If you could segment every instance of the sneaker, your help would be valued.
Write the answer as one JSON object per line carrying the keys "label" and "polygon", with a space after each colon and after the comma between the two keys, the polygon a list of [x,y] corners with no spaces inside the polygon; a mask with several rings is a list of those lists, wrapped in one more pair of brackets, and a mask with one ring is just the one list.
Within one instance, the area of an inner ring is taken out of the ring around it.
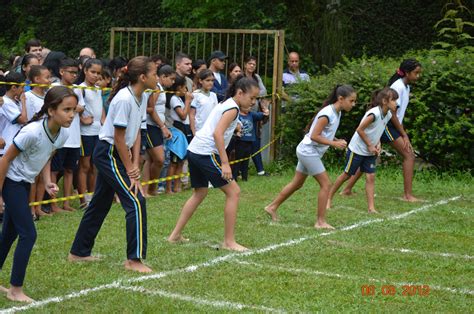
{"label": "sneaker", "polygon": [[259,176],[267,176],[265,177],[269,176],[269,173],[268,173],[264,171],[261,171],[256,174]]}
{"label": "sneaker", "polygon": [[44,212],[49,214],[50,212],[51,214],[51,204],[49,203],[47,204],[42,204],[41,206],[41,210]]}

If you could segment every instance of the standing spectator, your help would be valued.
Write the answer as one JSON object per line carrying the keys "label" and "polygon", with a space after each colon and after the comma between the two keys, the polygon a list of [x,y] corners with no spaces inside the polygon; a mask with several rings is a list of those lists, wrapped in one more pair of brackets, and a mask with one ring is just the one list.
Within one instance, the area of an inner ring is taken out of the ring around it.
{"label": "standing spectator", "polygon": [[310,79],[309,75],[305,72],[300,70],[299,65],[299,54],[296,52],[291,52],[288,57],[288,68],[284,71],[283,76],[283,85],[285,86],[303,81],[309,81]]}
{"label": "standing spectator", "polygon": [[228,81],[229,85],[240,75],[242,74],[242,70],[240,66],[236,63],[232,63],[229,65],[228,72]]}
{"label": "standing spectator", "polygon": [[96,57],[96,55],[93,49],[88,47],[87,47],[80,49],[79,57],[84,56],[86,56],[93,59],[97,58]]}
{"label": "standing spectator", "polygon": [[192,72],[192,62],[191,58],[187,55],[183,53],[179,52],[176,56],[175,58],[176,66],[176,74],[184,78],[185,78],[187,91],[191,93],[193,90],[193,82],[191,78],[189,78]]}
{"label": "standing spectator", "polygon": [[225,101],[225,95],[228,87],[228,83],[226,78],[224,74],[219,73],[225,69],[225,62],[228,57],[221,51],[213,51],[208,61],[209,65],[209,69],[213,72],[215,77],[213,89],[210,91],[216,93],[219,102]]}
{"label": "standing spectator", "polygon": [[25,53],[28,54],[33,54],[37,56],[40,60],[41,62],[43,57],[42,53],[43,47],[41,43],[38,39],[29,39],[25,45]]}
{"label": "standing spectator", "polygon": [[156,65],[158,69],[159,69],[161,65],[170,65],[168,58],[159,54],[155,55],[154,54],[151,58],[152,60]]}

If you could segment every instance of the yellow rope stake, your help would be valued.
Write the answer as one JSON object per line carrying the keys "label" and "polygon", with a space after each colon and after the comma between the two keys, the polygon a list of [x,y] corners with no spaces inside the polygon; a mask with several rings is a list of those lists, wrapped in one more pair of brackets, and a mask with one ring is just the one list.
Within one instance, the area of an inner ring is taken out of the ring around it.
{"label": "yellow rope stake", "polygon": [[[93,191],[88,193],[75,195],[66,197],[62,197],[58,198],[35,202],[30,203],[29,206],[35,206],[52,203],[64,201],[68,201],[80,198],[84,198],[85,195],[93,195]],[[141,182],[142,187],[143,186],[161,182],[169,181],[189,176],[189,172],[185,173],[178,175],[170,176],[162,178]],[[265,145],[260,149],[256,152],[245,158],[237,160],[231,161],[230,164],[235,164],[250,159],[264,150],[274,143],[278,138],[277,137]]]}

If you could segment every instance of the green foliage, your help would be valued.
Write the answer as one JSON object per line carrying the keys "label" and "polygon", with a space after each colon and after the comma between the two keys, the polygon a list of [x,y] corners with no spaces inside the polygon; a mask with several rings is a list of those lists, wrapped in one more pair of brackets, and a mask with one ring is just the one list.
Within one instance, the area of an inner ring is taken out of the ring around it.
{"label": "green foliage", "polygon": [[[423,64],[423,76],[412,88],[412,96],[405,116],[404,123],[413,145],[422,157],[442,169],[474,169],[474,124],[472,119],[474,87],[474,53],[455,49],[450,52],[442,54],[428,51],[413,52],[404,56],[418,59]],[[401,59],[370,57],[364,56],[358,59],[345,59],[331,70],[329,74],[313,77],[311,82],[294,85],[288,91],[294,100],[286,105],[286,114],[281,117],[280,130],[283,135],[283,143],[280,156],[295,160],[294,150],[304,134],[303,130],[336,84],[351,84],[358,93],[357,105],[351,112],[343,114],[337,137],[345,139],[349,142],[366,109],[366,105],[369,101],[372,91],[385,85],[400,63]],[[329,162],[343,160],[343,153],[330,149],[325,157]]]}

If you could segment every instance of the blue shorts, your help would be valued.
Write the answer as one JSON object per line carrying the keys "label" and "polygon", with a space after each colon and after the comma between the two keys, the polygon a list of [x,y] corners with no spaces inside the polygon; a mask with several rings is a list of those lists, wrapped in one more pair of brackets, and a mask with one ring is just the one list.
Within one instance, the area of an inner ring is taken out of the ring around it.
{"label": "blue shorts", "polygon": [[161,129],[158,127],[153,125],[147,124],[148,139],[147,140],[148,145],[150,145],[150,148],[158,147],[162,145],[163,145],[164,141],[163,133]]}
{"label": "blue shorts", "polygon": [[94,149],[97,144],[99,137],[97,136],[91,136],[81,135],[81,144],[80,155],[81,157],[85,157],[92,156]]}
{"label": "blue shorts", "polygon": [[146,150],[152,148],[150,141],[149,143],[148,133],[146,129],[140,129],[141,139],[140,151],[140,155],[144,155]]}
{"label": "blue shorts", "polygon": [[397,138],[401,136],[397,129],[395,128],[391,122],[390,120],[385,128],[384,132],[381,137],[381,142],[384,143],[389,143],[394,142]]}
{"label": "blue shorts", "polygon": [[77,169],[78,164],[80,156],[81,150],[80,148],[62,148],[57,150],[51,161],[51,171],[57,172],[61,172],[65,169],[71,170],[73,171]]}
{"label": "blue shorts", "polygon": [[[186,139],[188,143],[189,144],[193,138],[193,136],[191,128],[189,124],[185,124],[181,122],[177,121],[173,121],[173,126],[182,132],[186,137]],[[170,161],[173,163],[177,163],[182,161],[186,159],[187,158],[182,159],[172,152],[170,152]]]}
{"label": "blue shorts", "polygon": [[215,154],[209,155],[202,155],[193,153],[188,150],[187,153],[190,174],[191,186],[193,188],[207,188],[209,185],[209,181],[214,187],[218,188],[230,183],[222,178],[221,163],[219,155]]}
{"label": "blue shorts", "polygon": [[343,171],[351,176],[355,174],[360,167],[361,172],[370,173],[375,173],[376,167],[376,156],[365,156],[359,155],[353,152],[349,149],[347,149],[346,158],[346,165]]}

